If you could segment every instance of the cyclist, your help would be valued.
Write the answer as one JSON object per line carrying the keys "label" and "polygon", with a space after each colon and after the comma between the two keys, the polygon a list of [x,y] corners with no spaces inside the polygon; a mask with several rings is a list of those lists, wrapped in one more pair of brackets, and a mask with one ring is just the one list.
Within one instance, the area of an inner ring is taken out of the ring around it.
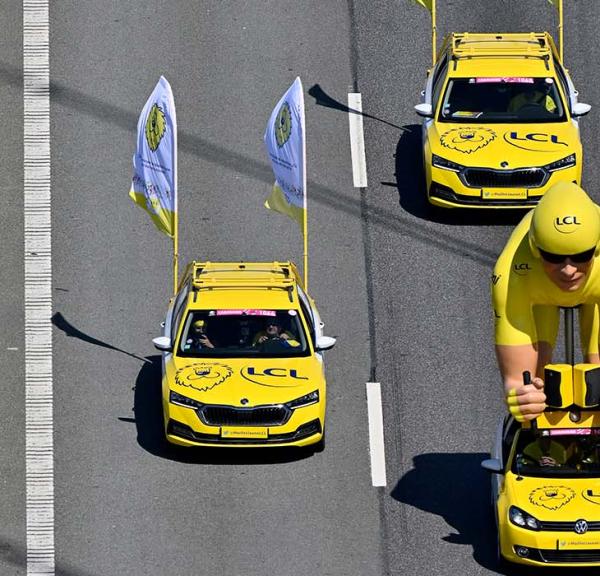
{"label": "cyclist", "polygon": [[[544,383],[542,379],[544,366],[551,362],[552,352],[558,331],[560,308],[580,306],[580,336],[586,362],[600,364],[598,347],[600,324],[598,305],[600,301],[600,209],[578,185],[568,182],[560,182],[551,187],[533,210],[526,214],[511,235],[495,266],[492,278],[492,296],[495,320],[495,335],[496,353],[509,411],[518,421],[531,420],[539,416],[545,407]],[[529,371],[534,377],[529,385],[523,383],[523,371]]]}

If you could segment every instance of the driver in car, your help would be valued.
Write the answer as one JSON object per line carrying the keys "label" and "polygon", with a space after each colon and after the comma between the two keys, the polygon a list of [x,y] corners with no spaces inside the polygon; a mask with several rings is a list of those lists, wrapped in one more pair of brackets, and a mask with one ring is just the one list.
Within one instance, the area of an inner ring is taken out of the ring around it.
{"label": "driver in car", "polygon": [[549,94],[551,86],[550,83],[544,82],[541,86],[529,85],[522,91],[512,98],[508,107],[508,112],[518,112],[529,106],[536,106],[542,108],[547,112],[551,114],[555,114],[557,110],[557,106],[553,99]]}
{"label": "driver in car", "polygon": [[277,340],[282,341],[291,346],[297,346],[298,344],[293,334],[285,330],[284,332],[281,321],[276,316],[266,321],[264,330],[257,332],[253,340],[253,346],[258,346],[270,340]]}

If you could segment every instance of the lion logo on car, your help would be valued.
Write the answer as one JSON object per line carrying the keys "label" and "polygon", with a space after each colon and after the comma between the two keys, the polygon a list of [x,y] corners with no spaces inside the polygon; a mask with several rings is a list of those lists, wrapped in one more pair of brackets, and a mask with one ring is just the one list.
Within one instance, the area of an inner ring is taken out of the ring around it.
{"label": "lion logo on car", "polygon": [[199,391],[206,392],[221,384],[232,375],[233,371],[229,366],[223,364],[213,363],[196,363],[185,367],[178,370],[175,376],[175,380],[176,384],[192,388]]}
{"label": "lion logo on car", "polygon": [[481,127],[462,127],[460,128],[454,128],[443,133],[440,137],[440,142],[442,146],[465,153],[470,154],[486,146],[496,138],[496,134],[492,129]]}

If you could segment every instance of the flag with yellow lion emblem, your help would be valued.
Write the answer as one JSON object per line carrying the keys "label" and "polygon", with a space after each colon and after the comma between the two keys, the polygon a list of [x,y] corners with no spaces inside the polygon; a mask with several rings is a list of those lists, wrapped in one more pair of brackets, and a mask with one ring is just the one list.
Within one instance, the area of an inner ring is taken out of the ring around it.
{"label": "flag with yellow lion emblem", "polygon": [[147,101],[138,120],[137,133],[137,145],[133,160],[134,171],[131,188],[129,194],[135,203],[147,211],[158,229],[173,238],[176,233],[177,190],[176,167],[177,136],[176,117],[173,95],[168,82],[162,75]]}
{"label": "flag with yellow lion emblem", "polygon": [[276,105],[271,115],[264,135],[264,139],[275,177],[275,183],[271,194],[265,204],[267,208],[286,214],[298,222],[305,233],[306,192],[305,187],[305,123],[303,89],[299,76]]}

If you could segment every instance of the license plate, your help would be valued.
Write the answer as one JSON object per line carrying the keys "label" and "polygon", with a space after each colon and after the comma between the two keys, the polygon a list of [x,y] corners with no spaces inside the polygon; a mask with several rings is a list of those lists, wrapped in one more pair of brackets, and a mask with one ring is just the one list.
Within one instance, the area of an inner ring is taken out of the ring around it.
{"label": "license plate", "polygon": [[514,200],[527,200],[527,190],[482,190],[482,199],[485,200],[503,199]]}
{"label": "license plate", "polygon": [[250,428],[232,427],[221,427],[221,438],[232,438],[241,439],[245,438],[254,439],[268,439],[268,429],[265,427]]}

